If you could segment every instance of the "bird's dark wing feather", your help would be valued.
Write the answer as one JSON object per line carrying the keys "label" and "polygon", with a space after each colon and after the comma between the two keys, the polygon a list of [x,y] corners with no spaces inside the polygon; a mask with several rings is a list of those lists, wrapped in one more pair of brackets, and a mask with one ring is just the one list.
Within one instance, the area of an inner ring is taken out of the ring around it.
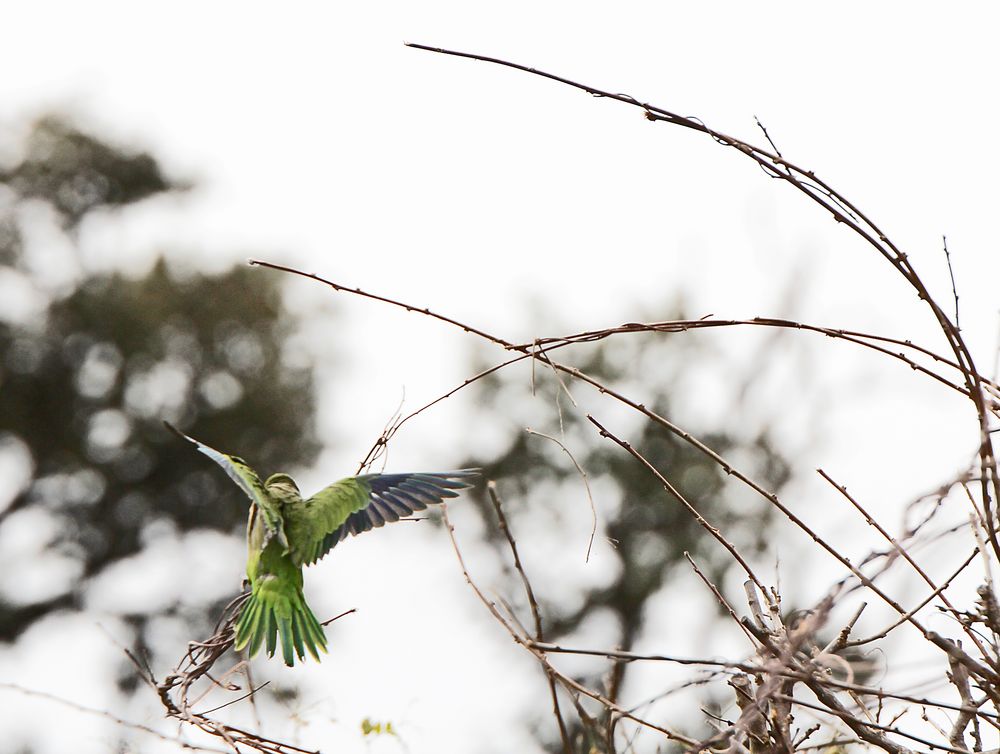
{"label": "bird's dark wing feather", "polygon": [[427,473],[374,474],[346,478],[331,485],[299,504],[287,507],[285,511],[286,527],[294,562],[310,565],[318,560],[343,539],[403,518],[449,498],[457,497],[457,490],[469,487],[479,474],[474,468],[454,471]]}

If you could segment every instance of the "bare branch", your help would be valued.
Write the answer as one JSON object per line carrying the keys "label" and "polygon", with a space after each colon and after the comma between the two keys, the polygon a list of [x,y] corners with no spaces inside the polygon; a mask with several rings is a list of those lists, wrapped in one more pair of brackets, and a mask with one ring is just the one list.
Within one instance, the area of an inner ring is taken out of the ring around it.
{"label": "bare branch", "polygon": [[166,735],[148,726],[126,720],[105,710],[96,709],[50,693],[23,687],[17,684],[0,681],[0,688],[29,697],[43,699],[85,714],[106,718],[118,726],[150,735],[163,741],[175,744],[187,750],[219,753],[227,750],[193,744],[180,738]]}

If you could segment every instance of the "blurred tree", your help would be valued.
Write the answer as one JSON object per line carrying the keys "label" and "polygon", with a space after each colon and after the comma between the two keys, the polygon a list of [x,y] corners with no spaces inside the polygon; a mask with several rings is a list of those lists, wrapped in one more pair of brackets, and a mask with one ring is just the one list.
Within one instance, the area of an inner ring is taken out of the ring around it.
{"label": "blurred tree", "polygon": [[[31,253],[26,223],[42,221],[25,209],[40,202],[51,209],[52,222],[71,244],[79,227],[96,209],[115,210],[180,187],[165,177],[153,157],[121,150],[75,129],[55,117],[37,122],[18,163],[0,170],[0,290],[30,290],[44,301],[41,316],[0,315],[0,455],[28,470],[24,483],[0,492],[0,536],[21,517],[53,532],[45,552],[58,558],[58,576],[42,590],[0,588],[0,641],[11,641],[35,621],[57,609],[81,607],[87,581],[142,550],[154,527],[181,532],[204,527],[233,533],[243,528],[248,507],[236,488],[161,426],[164,418],[221,448],[241,448],[263,471],[309,463],[318,451],[313,428],[315,397],[310,365],[288,350],[288,337],[297,327],[271,277],[240,267],[210,278],[196,273],[174,274],[161,259],[146,276],[135,280],[119,274],[83,275],[73,290],[58,295],[47,292],[37,266],[26,263]],[[215,618],[215,605],[204,605],[200,614],[184,616],[201,627]],[[124,615],[136,628],[141,647],[149,614]],[[0,551],[0,571],[14,568]]]}
{"label": "blurred tree", "polygon": [[145,153],[130,153],[103,142],[74,128],[59,117],[48,116],[40,119],[33,126],[21,160],[9,170],[0,169],[0,183],[9,187],[18,199],[38,199],[51,204],[66,227],[76,227],[87,214],[99,208],[119,208],[157,194],[182,188],[180,184],[167,180],[153,157]]}
{"label": "blurred tree", "polygon": [[[612,441],[600,439],[583,411],[570,407],[551,371],[537,366],[531,381],[538,400],[532,401],[531,424],[564,441],[587,473],[592,487],[600,490],[600,501],[617,499],[617,504],[603,507],[596,536],[610,542],[617,566],[608,579],[606,569],[590,583],[565,583],[564,574],[580,571],[587,543],[580,537],[580,520],[589,517],[582,481],[576,467],[555,443],[523,431],[525,386],[512,372],[500,371],[476,384],[483,418],[471,426],[507,426],[508,434],[493,457],[468,459],[467,464],[483,466],[487,478],[498,480],[512,528],[521,543],[530,545],[534,532],[548,531],[540,546],[548,548],[546,566],[531,572],[548,640],[559,643],[583,629],[591,632],[586,646],[595,646],[593,626],[599,626],[599,646],[632,649],[649,622],[653,598],[665,588],[672,572],[689,552],[713,583],[722,586],[733,561],[678,502],[671,498],[652,474]],[[731,482],[718,465],[684,441],[648,420],[625,438],[748,557],[764,553],[773,509]],[[699,349],[701,360],[707,356],[697,338],[631,334],[592,345],[585,359],[572,363],[602,383],[634,398],[641,394],[643,403],[661,416],[672,417],[673,389]],[[699,430],[698,437],[725,458],[740,458],[739,466],[777,493],[789,479],[791,470],[762,427],[750,436]],[[592,731],[575,714],[566,715],[575,752],[603,752],[607,719],[596,720]],[[630,663],[608,663],[583,681],[614,699],[620,698],[629,678]],[[475,490],[487,540],[504,562],[509,561],[509,549],[482,488]],[[560,568],[563,553],[551,550],[555,530],[560,549],[574,543],[575,567]],[[537,727],[548,751],[563,752],[562,742],[550,738],[553,728],[547,723]],[[507,594],[521,594],[520,579],[508,569]],[[574,393],[593,390],[564,375],[562,379]]]}

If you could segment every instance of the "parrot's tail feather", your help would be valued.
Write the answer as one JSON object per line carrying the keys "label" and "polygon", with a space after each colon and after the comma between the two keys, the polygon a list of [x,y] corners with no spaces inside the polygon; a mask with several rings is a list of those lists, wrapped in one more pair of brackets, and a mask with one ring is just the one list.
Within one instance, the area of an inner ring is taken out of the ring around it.
{"label": "parrot's tail feather", "polygon": [[293,666],[296,656],[303,661],[307,651],[315,660],[320,661],[320,652],[327,652],[326,638],[322,627],[307,604],[301,591],[297,589],[290,594],[275,589],[265,580],[256,587],[244,607],[236,624],[234,648],[238,651],[247,648],[248,656],[253,657],[265,643],[268,656],[273,656],[280,642],[281,652],[286,665]]}
{"label": "parrot's tail feather", "polygon": [[326,643],[325,634],[322,626],[311,611],[308,611],[302,615],[302,632],[305,646],[316,661],[320,660],[317,652],[317,648],[321,648],[325,653],[326,649]]}

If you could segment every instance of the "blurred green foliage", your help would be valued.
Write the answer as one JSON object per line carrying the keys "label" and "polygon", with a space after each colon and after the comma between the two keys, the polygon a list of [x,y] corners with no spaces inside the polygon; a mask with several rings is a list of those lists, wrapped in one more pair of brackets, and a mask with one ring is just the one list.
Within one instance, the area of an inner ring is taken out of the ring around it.
{"label": "blurred green foliage", "polygon": [[154,195],[181,188],[179,184],[168,180],[153,157],[146,153],[132,153],[113,146],[78,130],[55,115],[39,119],[33,126],[20,161],[8,169],[0,168],[0,182],[10,188],[19,200],[38,199],[50,204],[67,227],[77,226],[87,214],[99,208],[122,207]]}
{"label": "blurred green foliage", "polygon": [[[18,163],[0,167],[0,296],[5,287],[29,289],[46,300],[42,316],[0,318],[0,451],[28,459],[30,478],[5,502],[0,491],[0,529],[32,510],[59,524],[47,547],[74,565],[54,593],[6,590],[0,593],[0,641],[12,641],[34,622],[56,610],[82,608],[87,581],[139,552],[152,526],[182,532],[200,528],[239,533],[245,524],[247,505],[237,489],[161,426],[164,418],[218,447],[237,448],[266,472],[312,461],[318,449],[313,430],[315,395],[311,366],[286,352],[287,338],[297,324],[284,308],[273,277],[240,267],[215,276],[175,272],[161,259],[144,277],[82,273],[70,292],[53,293],[46,288],[44,267],[30,263],[29,222],[44,222],[26,207],[46,204],[53,229],[73,250],[82,223],[97,210],[114,212],[136,202],[179,189],[150,155],[117,148],[52,117],[36,122]],[[184,616],[199,629],[215,621],[216,604]],[[139,646],[149,617],[140,613],[123,616],[136,627]],[[178,578],[196,578],[178,562]],[[9,567],[0,551],[0,569]]]}
{"label": "blurred green foliage", "polygon": [[385,735],[399,737],[391,721],[383,722],[373,721],[367,717],[361,721],[361,731],[363,737]]}

